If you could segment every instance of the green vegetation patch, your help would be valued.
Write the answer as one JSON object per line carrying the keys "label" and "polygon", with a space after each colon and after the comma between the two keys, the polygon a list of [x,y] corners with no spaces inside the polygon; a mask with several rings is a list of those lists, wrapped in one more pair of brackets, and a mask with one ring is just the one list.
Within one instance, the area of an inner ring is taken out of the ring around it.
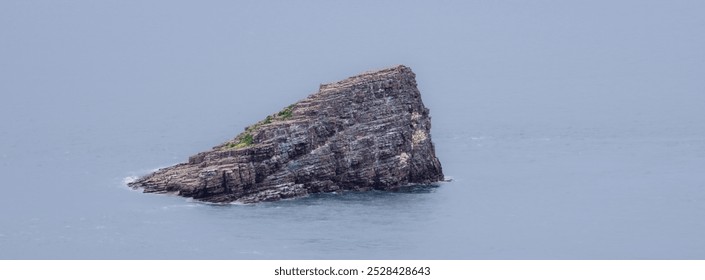
{"label": "green vegetation patch", "polygon": [[293,104],[291,105],[290,105],[278,113],[278,116],[285,120],[291,118],[293,114],[293,110],[294,104]]}
{"label": "green vegetation patch", "polygon": [[235,148],[236,149],[246,147],[251,145],[255,142],[254,141],[253,135],[249,133],[245,133],[244,135],[238,136],[239,140],[237,143],[233,142],[231,142],[227,143],[224,147],[226,149],[231,149]]}
{"label": "green vegetation patch", "polygon": [[252,134],[246,133],[240,140],[238,144],[235,145],[235,148],[239,148],[252,145],[254,141]]}
{"label": "green vegetation patch", "polygon": [[248,127],[246,127],[244,132],[236,137],[235,141],[227,143],[222,149],[236,149],[249,146],[254,144],[253,134],[263,125],[269,124],[277,121],[290,119],[293,115],[294,104],[291,104],[276,114],[267,116],[264,120],[258,122]]}

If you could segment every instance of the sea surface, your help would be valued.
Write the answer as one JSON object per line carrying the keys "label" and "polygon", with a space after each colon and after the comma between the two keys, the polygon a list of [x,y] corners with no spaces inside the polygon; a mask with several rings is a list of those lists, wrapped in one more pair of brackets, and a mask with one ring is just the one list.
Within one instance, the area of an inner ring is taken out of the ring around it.
{"label": "sea surface", "polygon": [[447,177],[453,181],[429,186],[416,186],[397,192],[336,193],[313,195],[306,198],[248,205],[203,203],[172,195],[143,194],[126,187],[125,183],[157,166],[177,163],[168,156],[178,153],[184,161],[192,144],[174,145],[168,148],[133,140],[109,140],[110,135],[103,135],[101,141],[88,140],[99,135],[68,133],[77,136],[53,147],[42,144],[42,138],[30,143],[14,143],[15,148],[3,154],[4,183],[0,235],[0,257],[6,259],[691,259],[704,257],[705,203],[705,138],[649,136],[632,137],[575,133],[546,135],[474,133],[472,129],[459,128],[432,134]]}
{"label": "sea surface", "polygon": [[[705,259],[705,36],[705,3],[696,1],[461,1],[450,3],[395,1],[362,1],[252,2],[232,1],[204,3],[180,1],[0,1],[0,259]],[[299,199],[248,205],[213,205],[171,195],[144,194],[126,187],[126,183],[155,169],[187,161],[188,157],[231,139],[248,126],[317,91],[320,84],[336,81],[365,71],[404,64],[415,71],[419,89],[432,117],[431,135],[448,182],[412,187],[398,192],[328,193]]]}

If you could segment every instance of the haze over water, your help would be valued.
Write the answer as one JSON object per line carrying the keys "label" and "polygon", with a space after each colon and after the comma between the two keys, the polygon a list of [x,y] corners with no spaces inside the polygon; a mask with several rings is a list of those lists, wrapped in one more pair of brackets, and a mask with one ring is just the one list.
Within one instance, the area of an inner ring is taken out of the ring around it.
{"label": "haze over water", "polygon": [[[0,179],[0,259],[701,259],[705,258],[705,92],[705,36],[705,5],[698,1],[484,1],[429,3],[402,1],[263,3],[143,1],[3,1],[0,5]],[[252,205],[211,205],[174,196],[142,194],[125,187],[126,179],[187,160],[188,156],[230,139],[247,126],[316,91],[319,84],[339,80],[366,70],[404,64],[414,69],[424,102],[431,111],[433,140],[445,173],[453,182],[392,193],[378,192],[317,195],[302,199]]]}

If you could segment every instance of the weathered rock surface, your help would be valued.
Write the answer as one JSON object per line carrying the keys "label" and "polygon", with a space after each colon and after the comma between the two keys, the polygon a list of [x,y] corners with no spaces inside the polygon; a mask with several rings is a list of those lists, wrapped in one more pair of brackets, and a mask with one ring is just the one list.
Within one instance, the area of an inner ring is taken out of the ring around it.
{"label": "weathered rock surface", "polygon": [[297,197],[319,192],[379,190],[395,190],[408,184],[424,184],[444,180],[441,165],[436,156],[430,133],[431,121],[428,110],[422,102],[413,71],[405,66],[398,66],[377,71],[364,73],[338,82],[321,85],[318,92],[249,127],[232,140],[190,157],[188,162],[161,169],[129,184],[132,188],[143,188],[146,193],[174,192],[179,195],[209,202],[233,202],[251,203]]}

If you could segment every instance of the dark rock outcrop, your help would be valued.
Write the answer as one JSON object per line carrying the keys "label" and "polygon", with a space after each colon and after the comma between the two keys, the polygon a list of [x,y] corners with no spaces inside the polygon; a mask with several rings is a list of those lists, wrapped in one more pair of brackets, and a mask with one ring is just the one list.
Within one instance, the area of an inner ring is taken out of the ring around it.
{"label": "dark rock outcrop", "polygon": [[188,162],[161,169],[129,184],[132,188],[143,188],[146,193],[174,192],[179,195],[209,202],[237,202],[250,203],[300,197],[312,193],[337,191],[392,190],[411,184],[424,184],[444,180],[441,165],[436,156],[430,134],[431,122],[429,111],[422,102],[413,71],[405,66],[398,66],[377,71],[364,73],[338,82],[321,85],[319,91],[249,127],[232,140],[190,157]]}

